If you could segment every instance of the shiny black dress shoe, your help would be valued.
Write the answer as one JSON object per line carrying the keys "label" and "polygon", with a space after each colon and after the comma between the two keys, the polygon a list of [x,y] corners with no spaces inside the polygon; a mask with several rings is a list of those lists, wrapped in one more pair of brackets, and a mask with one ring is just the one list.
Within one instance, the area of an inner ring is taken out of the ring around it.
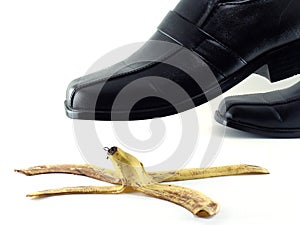
{"label": "shiny black dress shoe", "polygon": [[75,80],[68,87],[65,105],[67,116],[74,119],[99,120],[140,120],[166,116],[187,110],[204,103],[226,91],[234,86],[254,72],[266,77],[273,83],[300,73],[300,0],[181,0],[174,10],[170,12],[159,26],[157,31],[144,46],[126,60],[109,68]]}
{"label": "shiny black dress shoe", "polygon": [[219,109],[215,115],[215,119],[220,123],[229,127],[244,131],[262,135],[267,137],[290,138],[300,137],[300,82],[289,88],[267,93],[228,97],[220,105]]}

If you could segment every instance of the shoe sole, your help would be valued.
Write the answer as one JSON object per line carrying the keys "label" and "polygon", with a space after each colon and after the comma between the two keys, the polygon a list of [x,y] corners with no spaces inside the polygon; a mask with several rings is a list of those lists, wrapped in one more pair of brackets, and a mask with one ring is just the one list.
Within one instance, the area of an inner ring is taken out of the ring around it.
{"label": "shoe sole", "polygon": [[[271,50],[257,57],[235,73],[231,75],[226,79],[219,83],[219,86],[214,87],[205,94],[201,93],[201,94],[192,98],[193,101],[196,107],[207,102],[206,96],[209,96],[213,98],[219,96],[221,91],[224,93],[245,79],[253,73],[256,73],[266,78],[272,83],[289,78],[300,73],[300,39],[295,41],[294,41],[277,48]],[[92,111],[76,110],[70,107],[69,108],[65,101],[65,107],[67,116],[73,119],[92,120],[111,121],[111,115],[114,114],[114,120],[124,121],[127,115],[130,115],[129,120],[142,120],[168,116],[179,113],[181,112],[174,111],[174,108],[180,108],[183,112],[190,109],[190,105],[184,102],[174,106],[169,106],[161,108],[150,109],[139,111],[122,112],[100,111]]]}
{"label": "shoe sole", "polygon": [[221,115],[219,111],[218,110],[215,114],[215,120],[219,123],[230,128],[258,135],[269,138],[300,138],[300,128],[298,129],[280,129],[272,128],[260,127],[236,121],[229,119],[227,119]]}

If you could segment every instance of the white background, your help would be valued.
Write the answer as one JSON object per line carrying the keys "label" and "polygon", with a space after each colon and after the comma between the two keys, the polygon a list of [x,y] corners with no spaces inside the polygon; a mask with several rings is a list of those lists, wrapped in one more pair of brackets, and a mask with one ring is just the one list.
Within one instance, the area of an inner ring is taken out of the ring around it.
{"label": "white background", "polygon": [[[0,1],[0,63],[1,85],[0,90],[1,102],[1,139],[0,176],[1,180],[0,199],[0,224],[126,224],[130,225],[167,223],[172,224],[220,224],[224,225],[257,224],[296,224],[300,222],[299,214],[300,188],[298,180],[300,168],[299,140],[265,139],[248,134],[228,129],[225,136],[218,156],[212,165],[251,164],[263,166],[270,170],[271,175],[218,178],[178,183],[186,186],[201,191],[220,203],[222,209],[218,215],[210,219],[197,218],[184,209],[173,204],[141,195],[91,195],[65,196],[36,200],[31,200],[25,197],[26,193],[45,189],[68,186],[89,185],[106,185],[100,182],[86,178],[69,175],[48,175],[29,177],[14,173],[12,169],[44,164],[75,163],[85,163],[78,149],[74,135],[72,121],[65,116],[63,103],[67,86],[70,81],[85,74],[88,68],[101,56],[114,49],[123,45],[147,40],[168,11],[174,7],[179,0],[163,1],[159,0],[145,1],[138,0],[84,1],[37,1],[32,0],[24,1]],[[266,79],[253,75],[225,95],[265,91],[288,86],[297,81],[298,77],[272,85]],[[203,140],[209,139],[211,128],[215,126],[221,127],[215,123],[208,105],[197,108]],[[134,134],[143,139],[149,135],[148,122],[137,122],[130,125]],[[114,134],[107,129],[106,135],[102,143],[106,145],[117,145],[123,147],[122,141],[115,140]],[[174,127],[168,127],[166,141],[172,149],[172,141],[178,133]],[[177,127],[179,116],[164,118],[168,125]],[[201,160],[195,157],[186,167],[198,166]],[[155,163],[155,157],[144,158],[144,165]],[[106,129],[110,124],[97,122],[97,129]],[[199,151],[206,146],[200,140]],[[211,135],[221,135],[217,132]]]}

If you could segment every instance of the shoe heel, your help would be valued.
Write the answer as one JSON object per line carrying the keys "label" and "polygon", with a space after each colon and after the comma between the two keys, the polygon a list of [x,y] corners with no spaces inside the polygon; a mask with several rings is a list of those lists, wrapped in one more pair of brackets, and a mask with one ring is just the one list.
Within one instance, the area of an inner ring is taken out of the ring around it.
{"label": "shoe heel", "polygon": [[300,39],[281,48],[274,51],[267,56],[267,61],[266,66],[262,67],[257,73],[263,76],[264,76],[272,82],[277,82],[286,79],[295,75],[300,74]]}

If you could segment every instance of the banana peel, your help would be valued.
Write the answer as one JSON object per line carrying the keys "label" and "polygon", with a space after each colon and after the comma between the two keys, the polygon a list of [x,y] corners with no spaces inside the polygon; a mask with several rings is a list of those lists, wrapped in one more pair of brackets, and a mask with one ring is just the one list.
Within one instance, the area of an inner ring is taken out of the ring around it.
{"label": "banana peel", "polygon": [[227,176],[261,174],[270,174],[267,170],[261,167],[246,165],[238,165],[218,167],[203,169],[186,169],[175,171],[147,172],[141,162],[136,158],[128,153],[117,147],[113,147],[107,150],[108,157],[113,163],[115,170],[111,170],[102,168],[98,168],[90,165],[63,165],[39,166],[21,170],[14,171],[30,176],[52,173],[62,173],[86,176],[95,179],[113,184],[116,186],[96,186],[72,187],[35,192],[27,195],[27,197],[40,198],[60,195],[75,194],[116,194],[136,192],[140,192],[152,197],[154,197],[172,202],[185,208],[198,217],[211,217],[218,213],[220,208],[218,204],[202,193],[185,187],[165,184],[160,183],[167,182],[188,180]]}

